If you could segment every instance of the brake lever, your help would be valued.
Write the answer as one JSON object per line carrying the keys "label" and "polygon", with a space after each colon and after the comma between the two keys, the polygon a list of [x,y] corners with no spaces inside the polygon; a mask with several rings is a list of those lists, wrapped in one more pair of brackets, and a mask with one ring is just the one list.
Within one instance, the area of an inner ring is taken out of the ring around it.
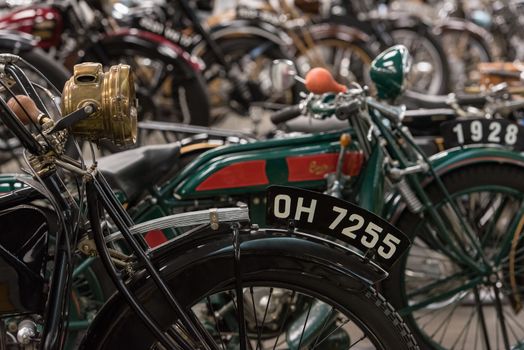
{"label": "brake lever", "polygon": [[89,103],[81,108],[76,110],[57,121],[54,125],[49,131],[49,133],[53,133],[70,127],[80,121],[89,117],[93,114],[97,112],[99,109],[95,103]]}

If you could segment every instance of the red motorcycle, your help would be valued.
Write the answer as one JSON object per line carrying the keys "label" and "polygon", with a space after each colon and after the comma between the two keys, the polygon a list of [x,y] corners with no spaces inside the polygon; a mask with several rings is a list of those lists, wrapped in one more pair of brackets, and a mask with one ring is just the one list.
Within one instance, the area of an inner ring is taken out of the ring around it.
{"label": "red motorcycle", "polygon": [[101,5],[86,2],[82,0],[38,4],[17,8],[0,18],[0,29],[15,30],[31,34],[40,39],[37,46],[55,55],[68,68],[80,61],[93,61],[100,62],[107,66],[118,63],[130,64],[136,74],[137,94],[141,108],[139,115],[144,119],[184,122],[199,125],[209,125],[209,104],[205,83],[200,73],[202,65],[198,59],[192,56],[178,45],[154,33],[133,29],[119,29],[113,20],[102,15]]}

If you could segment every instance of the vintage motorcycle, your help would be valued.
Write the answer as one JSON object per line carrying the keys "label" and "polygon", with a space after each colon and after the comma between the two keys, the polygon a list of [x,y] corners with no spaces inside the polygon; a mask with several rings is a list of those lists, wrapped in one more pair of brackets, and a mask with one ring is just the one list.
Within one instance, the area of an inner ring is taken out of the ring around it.
{"label": "vintage motorcycle", "polygon": [[[397,314],[370,286],[387,276],[386,271],[371,259],[351,249],[292,227],[296,213],[301,217],[303,196],[313,195],[321,208],[328,208],[327,204],[356,212],[388,232],[388,238],[378,246],[387,264],[392,264],[409,245],[409,240],[384,220],[349,203],[302,190],[279,187],[268,188],[268,199],[282,209],[268,212],[268,219],[291,224],[286,230],[258,228],[250,224],[246,206],[206,210],[172,215],[136,224],[123,209],[97,166],[96,160],[89,166],[83,158],[75,160],[63,155],[67,133],[98,143],[102,139],[109,139],[121,146],[132,144],[136,138],[136,111],[133,81],[129,66],[119,65],[104,73],[100,64],[86,63],[75,66],[73,77],[66,83],[62,96],[61,113],[36,93],[35,87],[16,63],[16,56],[0,55],[4,73],[2,81],[4,89],[13,97],[7,102],[0,98],[0,118],[20,140],[27,151],[25,155],[32,177],[25,185],[0,197],[0,216],[4,230],[0,240],[0,331],[0,349],[59,349],[63,346],[68,319],[70,289],[78,244],[92,256],[99,256],[118,292],[99,310],[79,349],[217,349],[238,348],[333,349],[334,343],[344,348],[417,349],[410,332]],[[150,250],[142,239],[141,233],[170,227],[193,227],[187,233]],[[4,79],[12,79],[26,94],[16,95]],[[323,226],[329,214],[319,211],[313,224]],[[316,324],[315,332],[305,334],[306,324]],[[36,131],[32,135],[23,123],[31,125]],[[351,242],[339,234],[339,239]]]}
{"label": "vintage motorcycle", "polygon": [[70,69],[74,63],[85,61],[98,61],[107,66],[118,63],[130,64],[134,69],[138,86],[137,93],[140,103],[140,119],[165,120],[204,125],[209,125],[209,103],[205,83],[201,75],[202,62],[187,52],[179,45],[151,32],[142,31],[138,29],[120,28],[109,18],[105,18],[100,3],[95,1],[70,0],[62,2],[46,2],[15,8],[0,18],[0,29],[15,30],[31,34],[40,39],[38,43],[39,47],[52,53]]}
{"label": "vintage motorcycle", "polygon": [[[453,348],[455,344],[476,344],[477,335],[491,348],[520,346],[524,335],[519,325],[522,281],[519,277],[523,250],[520,235],[524,210],[522,205],[524,158],[512,148],[522,144],[523,128],[509,121],[482,118],[451,121],[447,128],[455,138],[455,147],[428,158],[417,145],[402,121],[405,109],[389,105],[386,101],[395,99],[401,92],[409,60],[406,48],[396,47],[379,56],[373,63],[371,72],[380,100],[368,96],[367,90],[355,85],[350,88],[316,77],[308,88],[313,92],[299,105],[284,110],[273,116],[274,122],[283,122],[303,114],[322,119],[334,116],[349,122],[349,130],[297,136],[215,148],[200,155],[181,170],[176,163],[199,149],[214,148],[204,144],[180,150],[178,144],[136,149],[100,160],[102,171],[127,204],[129,213],[138,221],[202,206],[231,204],[240,200],[249,203],[251,220],[264,226],[267,207],[264,191],[268,185],[291,185],[323,192],[349,200],[393,222],[414,239],[415,244],[393,269],[391,276],[383,284],[384,292],[395,304],[415,331],[418,341],[430,348]],[[377,237],[357,215],[347,219],[341,214],[341,219],[331,229],[337,231],[342,221],[351,225],[343,230],[351,237]],[[145,239],[152,245],[160,244],[181,231],[149,230]],[[458,309],[463,310],[470,321],[457,325]],[[134,176],[142,169],[156,169],[139,178]],[[486,326],[490,318],[497,318],[496,327]],[[449,337],[451,323],[458,331]],[[308,224],[297,220],[297,228]]]}

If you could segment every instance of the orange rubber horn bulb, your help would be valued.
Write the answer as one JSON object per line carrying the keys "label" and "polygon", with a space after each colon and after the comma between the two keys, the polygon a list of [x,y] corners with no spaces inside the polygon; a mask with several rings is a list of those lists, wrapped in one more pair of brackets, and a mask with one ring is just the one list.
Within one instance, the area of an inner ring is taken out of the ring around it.
{"label": "orange rubber horn bulb", "polygon": [[33,100],[29,97],[24,95],[17,95],[16,99],[11,97],[7,103],[8,106],[24,125],[28,125],[31,119],[36,122],[38,121],[38,118],[42,113],[37,107]]}
{"label": "orange rubber horn bulb", "polygon": [[347,87],[343,85],[336,82],[332,75],[327,69],[323,68],[312,68],[307,74],[305,78],[305,85],[307,89],[311,92],[315,94],[332,93],[343,93],[347,92]]}

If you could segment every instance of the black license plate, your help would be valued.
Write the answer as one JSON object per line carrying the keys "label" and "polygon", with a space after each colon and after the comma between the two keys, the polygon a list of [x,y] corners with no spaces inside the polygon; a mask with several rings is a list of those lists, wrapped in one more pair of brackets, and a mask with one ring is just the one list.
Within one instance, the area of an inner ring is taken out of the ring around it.
{"label": "black license plate", "polygon": [[267,204],[266,219],[268,224],[280,227],[289,227],[290,221],[297,229],[312,233],[318,233],[331,236],[347,243],[365,253],[371,252],[371,259],[384,268],[389,269],[402,254],[407,250],[411,243],[408,237],[388,222],[374,214],[349,202],[324,194],[292,187],[272,186],[266,190]]}
{"label": "black license plate", "polygon": [[475,144],[495,144],[505,146],[519,151],[524,150],[524,127],[505,119],[481,119],[461,119],[442,123],[440,127],[446,148],[450,148],[464,145]]}

